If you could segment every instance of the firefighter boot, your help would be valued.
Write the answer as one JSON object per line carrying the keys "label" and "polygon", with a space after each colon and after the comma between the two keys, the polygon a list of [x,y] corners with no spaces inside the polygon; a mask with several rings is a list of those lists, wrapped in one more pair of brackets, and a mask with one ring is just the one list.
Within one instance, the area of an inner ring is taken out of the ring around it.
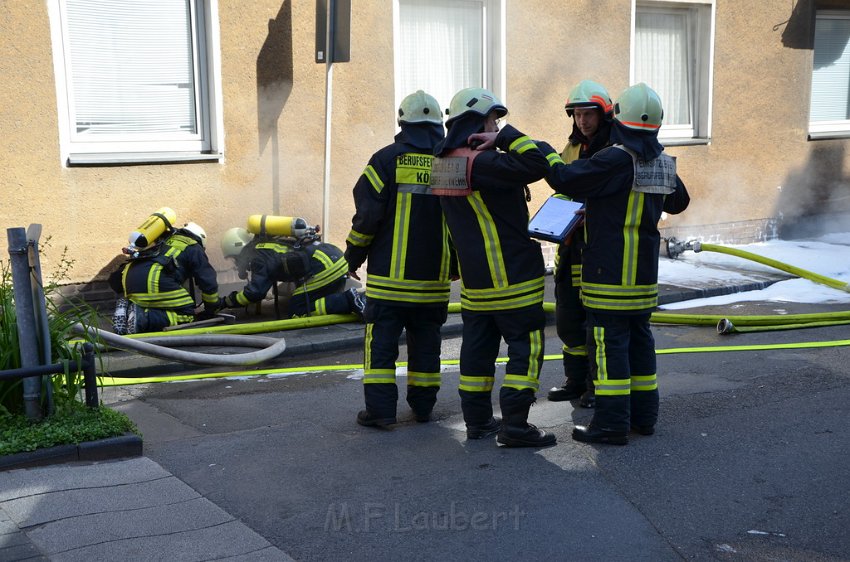
{"label": "firefighter boot", "polygon": [[588,386],[586,381],[589,377],[589,367],[588,360],[586,355],[574,355],[566,352],[563,353],[563,359],[564,371],[566,375],[566,382],[560,387],[555,387],[550,390],[547,396],[549,401],[568,401],[578,399],[587,391]]}
{"label": "firefighter boot", "polygon": [[641,388],[637,388],[632,391],[630,395],[630,422],[631,430],[641,435],[646,436],[655,434],[655,426],[658,419],[659,405],[659,394],[656,386],[650,390],[644,390]]}
{"label": "firefighter boot", "polygon": [[[527,422],[531,402],[521,403],[507,403],[502,392],[502,406],[503,420],[502,427],[497,436],[497,442],[507,447],[545,447],[557,444],[555,434],[548,433]],[[533,393],[530,398],[533,400]]]}
{"label": "firefighter boot", "polygon": [[613,396],[603,395],[598,397],[593,418],[587,426],[577,425],[572,432],[572,440],[588,443],[623,445],[628,444],[628,437],[630,414],[630,396]]}
{"label": "firefighter boot", "polygon": [[574,379],[567,379],[565,383],[560,387],[554,387],[549,391],[547,396],[548,400],[553,402],[562,401],[568,401],[580,398],[586,391],[586,385],[583,381],[579,382]]}
{"label": "firefighter boot", "polygon": [[587,389],[581,396],[579,400],[579,405],[583,408],[594,408],[596,399],[595,392],[595,385],[592,373],[589,369],[587,376]]}
{"label": "firefighter boot", "polygon": [[364,426],[382,428],[397,423],[396,416],[396,407],[398,395],[398,390],[395,383],[369,383],[364,385],[364,393],[366,409],[360,411],[357,416],[357,423]]}
{"label": "firefighter boot", "polygon": [[463,390],[459,390],[464,420],[467,428],[467,439],[482,439],[496,434],[499,430],[501,426],[500,419],[493,416],[493,412],[490,392],[474,392]]}
{"label": "firefighter boot", "polygon": [[436,398],[439,387],[430,386],[432,387],[415,386],[409,385],[407,388],[407,402],[413,411],[416,421],[420,423],[426,423],[431,421],[431,413],[436,402]]}
{"label": "firefighter boot", "polygon": [[363,322],[365,313],[367,299],[363,293],[357,291],[356,288],[351,288],[345,292],[345,296],[348,302],[350,312],[356,314],[359,319]]}
{"label": "firefighter boot", "polygon": [[626,445],[628,442],[628,434],[624,432],[609,429],[596,426],[591,423],[589,426],[577,426],[573,429],[572,436],[574,440],[586,443],[608,444],[617,445]]}
{"label": "firefighter boot", "polygon": [[396,417],[380,417],[371,413],[367,410],[362,410],[358,412],[356,420],[358,424],[363,426],[383,428],[397,423]]}

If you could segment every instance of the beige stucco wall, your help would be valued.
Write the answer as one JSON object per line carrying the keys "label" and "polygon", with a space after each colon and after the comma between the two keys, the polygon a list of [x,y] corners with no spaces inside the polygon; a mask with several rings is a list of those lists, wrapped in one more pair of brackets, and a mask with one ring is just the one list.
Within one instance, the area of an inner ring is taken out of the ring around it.
{"label": "beige stucco wall", "polygon": [[[43,268],[50,271],[64,245],[75,262],[71,281],[86,282],[99,275],[118,254],[128,234],[154,209],[167,204],[177,211],[179,221],[197,221],[207,229],[214,265],[226,268],[217,249],[219,236],[229,227],[242,225],[250,213],[272,213],[302,216],[314,223],[322,222],[326,67],[313,61],[315,2],[304,0],[219,0],[225,157],[221,163],[205,163],[67,168],[60,161],[53,61],[47,0],[8,0],[0,5],[0,190],[0,224],[5,228],[39,222],[52,240]],[[692,208],[669,224],[701,224],[766,218],[791,211],[795,202],[834,197],[823,185],[847,190],[850,144],[847,140],[806,141],[812,53],[804,38],[810,27],[810,0],[792,3],[755,0],[717,0],[714,71],[712,140],[709,145],[670,147],[693,198]],[[509,121],[534,138],[544,139],[561,149],[570,127],[562,106],[571,85],[587,77],[605,84],[614,97],[629,84],[630,0],[573,0],[561,4],[540,0],[506,0],[506,102],[511,112]],[[334,65],[330,221],[325,227],[331,242],[343,246],[353,211],[350,190],[372,152],[391,141],[395,128],[392,0],[352,0],[351,62]],[[548,188],[542,183],[533,185],[532,211],[548,194]],[[5,233],[0,241],[2,260],[7,256]]]}

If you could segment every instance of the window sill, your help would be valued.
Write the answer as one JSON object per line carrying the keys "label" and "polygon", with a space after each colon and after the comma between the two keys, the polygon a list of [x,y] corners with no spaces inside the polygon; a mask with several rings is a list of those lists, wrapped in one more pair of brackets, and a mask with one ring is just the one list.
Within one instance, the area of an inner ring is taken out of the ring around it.
{"label": "window sill", "polygon": [[208,154],[185,152],[163,152],[161,153],[109,153],[87,154],[69,154],[67,165],[71,167],[78,166],[118,166],[163,163],[180,163],[221,161],[223,154]]}
{"label": "window sill", "polygon": [[850,131],[833,131],[831,132],[812,132],[808,133],[807,140],[817,140],[840,139],[845,139],[850,138]]}
{"label": "window sill", "polygon": [[706,145],[710,144],[711,138],[658,138],[659,142],[666,147],[677,146]]}

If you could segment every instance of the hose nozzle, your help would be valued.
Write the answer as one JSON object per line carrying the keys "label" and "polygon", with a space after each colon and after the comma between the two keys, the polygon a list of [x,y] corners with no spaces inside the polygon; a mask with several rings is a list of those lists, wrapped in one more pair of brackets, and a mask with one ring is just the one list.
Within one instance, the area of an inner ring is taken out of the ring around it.
{"label": "hose nozzle", "polygon": [[694,250],[694,244],[699,244],[699,242],[681,241],[674,237],[665,239],[666,247],[666,254],[668,258],[675,259],[685,251],[688,250]]}

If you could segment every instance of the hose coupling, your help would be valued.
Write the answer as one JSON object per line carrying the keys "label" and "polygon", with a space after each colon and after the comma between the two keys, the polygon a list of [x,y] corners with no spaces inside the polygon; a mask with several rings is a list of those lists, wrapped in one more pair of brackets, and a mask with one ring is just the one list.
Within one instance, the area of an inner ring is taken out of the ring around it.
{"label": "hose coupling", "polygon": [[732,322],[727,318],[723,318],[718,322],[716,330],[718,334],[723,335],[730,334],[734,332],[734,326]]}

